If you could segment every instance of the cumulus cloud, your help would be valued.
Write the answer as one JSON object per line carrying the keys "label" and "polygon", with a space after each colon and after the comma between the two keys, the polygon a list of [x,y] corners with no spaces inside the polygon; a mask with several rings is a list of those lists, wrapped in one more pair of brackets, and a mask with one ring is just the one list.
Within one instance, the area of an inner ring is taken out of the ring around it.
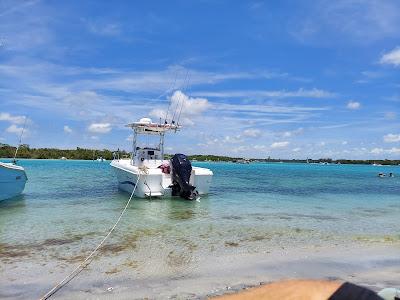
{"label": "cumulus cloud", "polygon": [[271,144],[271,148],[275,149],[280,148],[285,148],[291,143],[287,141],[283,141],[281,142],[275,142]]}
{"label": "cumulus cloud", "polygon": [[65,133],[69,133],[67,134],[72,133],[72,129],[67,125],[65,125],[63,129]]}
{"label": "cumulus cloud", "polygon": [[400,66],[400,47],[398,47],[385,54],[381,57],[380,62],[382,64],[386,64],[393,65],[397,67]]}
{"label": "cumulus cloud", "polygon": [[360,108],[361,106],[360,102],[354,101],[355,100],[350,100],[347,104],[347,108],[352,110],[356,110]]}
{"label": "cumulus cloud", "polygon": [[[192,123],[190,117],[198,116],[207,110],[212,107],[208,100],[204,98],[196,98],[190,97],[185,94],[182,91],[178,90],[173,93],[170,99],[170,104],[168,114],[168,120],[172,122],[172,118],[176,122],[180,114],[181,119],[186,123]],[[150,116],[165,119],[167,114],[167,110],[156,108],[150,112]]]}
{"label": "cumulus cloud", "polygon": [[25,116],[22,116],[12,115],[8,113],[3,113],[5,112],[1,113],[0,114],[0,121],[5,121],[9,122],[13,124],[23,124],[25,121]]}
{"label": "cumulus cloud", "polygon": [[180,107],[182,108],[182,112],[186,115],[197,115],[202,113],[211,107],[211,105],[207,99],[203,98],[195,98],[189,97],[179,90],[174,92],[172,96],[172,102],[171,106],[173,107],[175,106]]}
{"label": "cumulus cloud", "polygon": [[18,127],[17,125],[13,124],[7,128],[5,132],[12,133],[19,135],[21,134],[23,129],[22,127]]}
{"label": "cumulus cloud", "polygon": [[383,137],[384,141],[385,142],[387,143],[400,142],[400,134],[390,134],[392,133],[388,134]]}
{"label": "cumulus cloud", "polygon": [[111,130],[111,124],[109,123],[93,123],[89,125],[88,130],[89,132],[96,133],[104,134],[110,132]]}

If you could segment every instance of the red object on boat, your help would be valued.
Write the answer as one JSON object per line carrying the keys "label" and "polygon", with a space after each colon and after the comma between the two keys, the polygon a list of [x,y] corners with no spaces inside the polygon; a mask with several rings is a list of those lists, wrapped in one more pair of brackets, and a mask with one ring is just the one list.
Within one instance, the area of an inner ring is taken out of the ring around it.
{"label": "red object on boat", "polygon": [[171,169],[168,163],[164,163],[158,167],[161,168],[162,173],[166,174],[170,174],[171,170]]}

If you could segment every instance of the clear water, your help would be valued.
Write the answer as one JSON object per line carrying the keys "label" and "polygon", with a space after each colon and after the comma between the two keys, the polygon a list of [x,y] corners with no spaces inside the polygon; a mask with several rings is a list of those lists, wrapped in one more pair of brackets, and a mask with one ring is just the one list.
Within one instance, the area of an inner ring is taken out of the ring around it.
{"label": "clear water", "polygon": [[[177,199],[134,199],[121,222],[111,238],[102,249],[98,261],[109,259],[120,262],[120,268],[131,268],[148,276],[162,272],[174,274],[187,271],[208,255],[220,255],[225,253],[256,252],[282,247],[302,245],[340,244],[352,241],[386,243],[397,243],[400,239],[400,166],[328,165],[272,163],[255,163],[247,165],[227,163],[195,163],[213,170],[214,176],[210,195],[193,202]],[[78,264],[101,239],[117,218],[130,195],[118,191],[116,181],[108,162],[84,161],[21,160],[20,165],[24,166],[29,180],[23,196],[16,199],[0,202],[0,259],[3,270],[8,272],[13,264],[35,263],[45,267],[51,265],[65,267]],[[390,178],[377,178],[378,172],[393,173],[398,177]],[[109,267],[111,273],[120,271]]]}

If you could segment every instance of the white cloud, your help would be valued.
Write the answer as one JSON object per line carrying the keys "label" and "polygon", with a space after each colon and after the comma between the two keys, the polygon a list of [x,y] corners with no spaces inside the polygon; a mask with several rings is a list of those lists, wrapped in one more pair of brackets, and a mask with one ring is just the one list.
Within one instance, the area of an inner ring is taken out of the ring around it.
{"label": "white cloud", "polygon": [[[193,98],[188,96],[181,91],[177,89],[173,94],[170,99],[168,114],[168,120],[177,122],[180,118],[180,123],[184,123],[187,125],[193,124],[193,122],[190,118],[200,115],[207,110],[212,107],[208,100],[204,98]],[[156,108],[150,112],[150,116],[165,119],[167,115],[167,110]]]}
{"label": "white cloud", "polygon": [[373,154],[380,154],[384,152],[384,149],[382,148],[373,148],[370,152]]}
{"label": "white cloud", "polygon": [[69,134],[72,133],[72,129],[67,125],[65,125],[63,129],[65,133]]}
{"label": "white cloud", "polygon": [[243,152],[248,152],[250,150],[249,146],[237,146],[239,147],[232,148],[232,150],[234,153]]}
{"label": "white cloud", "polygon": [[300,152],[301,150],[302,149],[298,147],[291,150],[294,152]]}
{"label": "white cloud", "polygon": [[400,154],[400,148],[396,148],[394,147],[390,149],[385,150],[390,154]]}
{"label": "white cloud", "polygon": [[172,96],[172,102],[171,107],[177,106],[186,115],[197,115],[202,113],[211,107],[211,105],[206,98],[195,98],[189,97],[179,90],[174,92]]}
{"label": "white cloud", "polygon": [[400,142],[400,134],[388,134],[383,137],[383,138],[386,143]]}
{"label": "white cloud", "polygon": [[385,54],[381,57],[380,62],[382,64],[387,64],[397,66],[395,67],[400,66],[400,47],[398,47]]}
{"label": "white cloud", "polygon": [[280,148],[285,148],[291,143],[287,141],[283,141],[281,142],[275,142],[271,144],[271,148],[275,149]]}
{"label": "white cloud", "polygon": [[304,11],[299,13],[288,23],[292,26],[290,30],[294,37],[303,42],[308,42],[327,45],[342,43],[359,43],[364,44],[388,38],[395,38],[399,37],[400,15],[400,8],[399,1],[394,0],[380,1],[373,0],[367,1],[355,0],[357,1],[341,0],[330,1],[328,0],[312,1],[302,9]]}
{"label": "white cloud", "polygon": [[304,131],[304,129],[303,128],[299,128],[297,129],[296,129],[292,131],[286,131],[282,133],[282,136],[285,137],[291,137],[299,135],[303,133]]}
{"label": "white cloud", "polygon": [[239,135],[237,136],[225,136],[222,142],[223,143],[241,143],[242,141],[241,136]]}
{"label": "white cloud", "polygon": [[343,145],[347,145],[349,143],[347,141],[343,141],[342,144]]}
{"label": "white cloud", "polygon": [[20,116],[12,115],[8,113],[0,113],[0,121],[5,121],[9,122],[13,124],[23,124],[25,121],[25,116]]}
{"label": "white cloud", "polygon": [[17,125],[13,124],[7,128],[5,132],[12,133],[19,135],[21,134],[23,129],[22,127],[18,127]]}
{"label": "white cloud", "polygon": [[354,101],[355,100],[350,100],[347,104],[347,108],[352,110],[356,110],[360,108],[361,106],[360,102]]}
{"label": "white cloud", "polygon": [[93,123],[89,125],[88,130],[89,132],[96,133],[104,134],[110,132],[111,130],[111,124],[109,123]]}
{"label": "white cloud", "polygon": [[370,153],[375,154],[400,154],[400,148],[396,148],[394,147],[390,149],[378,148],[373,148],[370,152]]}
{"label": "white cloud", "polygon": [[255,137],[253,138],[261,136],[262,133],[261,130],[257,129],[254,129],[250,128],[252,129],[247,129],[243,131],[242,136],[247,137]]}
{"label": "white cloud", "polygon": [[195,95],[204,97],[225,98],[247,98],[251,97],[256,98],[330,98],[335,96],[335,94],[330,92],[319,89],[313,88],[315,89],[306,90],[301,88],[295,91],[278,90],[274,91],[252,90],[228,91],[220,91],[216,92],[206,91],[199,91],[192,94]]}
{"label": "white cloud", "polygon": [[154,118],[160,119],[160,117],[163,121],[166,117],[166,110],[158,108],[151,110],[149,114],[152,117],[156,117]]}

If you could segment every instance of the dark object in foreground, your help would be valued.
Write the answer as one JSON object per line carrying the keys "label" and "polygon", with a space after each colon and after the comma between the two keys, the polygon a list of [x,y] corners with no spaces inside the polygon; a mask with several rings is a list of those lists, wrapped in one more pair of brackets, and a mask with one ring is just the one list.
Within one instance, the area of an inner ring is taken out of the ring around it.
{"label": "dark object in foreground", "polygon": [[327,300],[383,300],[383,298],[379,297],[376,293],[366,288],[345,282],[321,280],[285,280],[271,283],[254,288],[249,289],[235,294],[225,295],[214,298],[217,300],[284,300]]}
{"label": "dark object in foreground", "polygon": [[190,184],[190,178],[192,170],[192,166],[189,160],[186,155],[182,154],[175,154],[171,159],[170,165],[172,166],[172,196],[179,196],[185,199],[190,200],[194,200],[197,196],[197,192],[195,191],[195,187]]}
{"label": "dark object in foreground", "polygon": [[380,297],[374,292],[366,288],[358,286],[354,284],[347,282],[345,282],[332,294],[328,300],[346,300],[344,299],[353,300],[382,300],[382,298]]}

